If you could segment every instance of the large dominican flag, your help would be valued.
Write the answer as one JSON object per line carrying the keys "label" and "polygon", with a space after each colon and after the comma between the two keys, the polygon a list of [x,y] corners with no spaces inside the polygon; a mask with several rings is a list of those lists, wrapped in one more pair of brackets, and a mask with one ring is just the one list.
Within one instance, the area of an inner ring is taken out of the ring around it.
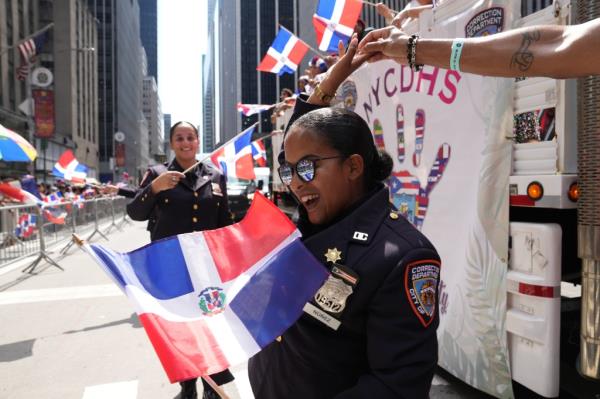
{"label": "large dominican flag", "polygon": [[256,124],[253,126],[240,133],[230,142],[219,148],[212,153],[210,157],[213,164],[226,176],[241,179],[255,180],[255,177],[251,143]]}
{"label": "large dominican flag", "polygon": [[297,70],[298,66],[308,50],[309,46],[285,28],[280,28],[278,33],[267,53],[261,62],[257,67],[258,71],[271,72],[280,75],[287,73],[293,74]]}
{"label": "large dominican flag", "polygon": [[216,230],[190,233],[163,239],[129,253],[117,253],[99,245],[83,246],[132,301],[139,317],[171,382],[181,381],[222,371],[231,366],[244,362],[278,337],[300,317],[304,306],[312,297],[328,276],[328,272],[300,241],[300,233],[284,214],[258,192],[245,218],[239,223]]}
{"label": "large dominican flag", "polygon": [[320,50],[338,52],[338,44],[341,39],[346,44],[353,33],[354,28],[362,10],[362,0],[320,0],[318,5],[316,14],[313,15],[313,22]]}
{"label": "large dominican flag", "polygon": [[62,178],[66,180],[78,183],[84,183],[87,176],[87,167],[84,165],[79,163],[71,150],[66,150],[61,156],[58,161],[54,166],[52,173],[54,176]]}

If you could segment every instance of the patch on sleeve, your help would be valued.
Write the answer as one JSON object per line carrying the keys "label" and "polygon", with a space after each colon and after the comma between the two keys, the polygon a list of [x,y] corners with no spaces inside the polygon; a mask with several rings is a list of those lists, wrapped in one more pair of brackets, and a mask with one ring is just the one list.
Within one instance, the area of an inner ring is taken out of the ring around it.
{"label": "patch on sleeve", "polygon": [[436,260],[422,260],[407,265],[405,272],[405,290],[412,309],[424,327],[428,327],[434,319],[436,304],[437,292],[440,270],[440,263]]}

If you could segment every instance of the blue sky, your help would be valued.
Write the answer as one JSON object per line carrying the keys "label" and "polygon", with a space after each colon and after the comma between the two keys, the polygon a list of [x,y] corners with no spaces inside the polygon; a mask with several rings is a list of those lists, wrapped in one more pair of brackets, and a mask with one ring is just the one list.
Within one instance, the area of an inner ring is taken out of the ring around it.
{"label": "blue sky", "polygon": [[163,113],[171,113],[173,123],[180,120],[187,120],[197,125],[201,124],[202,101],[201,84],[202,69],[201,56],[205,50],[207,34],[206,27],[206,0],[158,0],[158,61],[159,91]]}

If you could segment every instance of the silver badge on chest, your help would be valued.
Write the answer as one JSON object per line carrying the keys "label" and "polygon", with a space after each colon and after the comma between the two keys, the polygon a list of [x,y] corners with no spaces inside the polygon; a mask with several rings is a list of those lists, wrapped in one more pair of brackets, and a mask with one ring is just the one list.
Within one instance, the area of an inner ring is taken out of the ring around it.
{"label": "silver badge on chest", "polygon": [[340,279],[330,275],[327,280],[314,296],[315,302],[323,309],[331,313],[340,313],[345,309],[347,299],[353,292],[352,287]]}

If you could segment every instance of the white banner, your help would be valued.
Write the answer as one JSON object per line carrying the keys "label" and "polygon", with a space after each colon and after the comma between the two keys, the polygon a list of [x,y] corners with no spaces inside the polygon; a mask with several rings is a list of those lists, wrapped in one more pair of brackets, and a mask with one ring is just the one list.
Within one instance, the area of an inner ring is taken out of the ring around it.
{"label": "white banner", "polygon": [[[442,258],[440,292],[439,363],[446,370],[477,388],[497,397],[513,397],[506,342],[505,320],[506,314],[506,277],[508,246],[508,180],[510,169],[512,122],[512,80],[482,77],[426,66],[418,74],[389,60],[361,67],[338,91],[346,106],[361,115],[371,126],[376,144],[386,150],[394,160],[394,174],[390,181],[391,199],[398,209],[434,243]],[[511,26],[516,6],[512,1],[485,1],[473,2],[455,0],[444,4],[433,12],[421,16],[421,37],[449,38],[492,34]]]}

